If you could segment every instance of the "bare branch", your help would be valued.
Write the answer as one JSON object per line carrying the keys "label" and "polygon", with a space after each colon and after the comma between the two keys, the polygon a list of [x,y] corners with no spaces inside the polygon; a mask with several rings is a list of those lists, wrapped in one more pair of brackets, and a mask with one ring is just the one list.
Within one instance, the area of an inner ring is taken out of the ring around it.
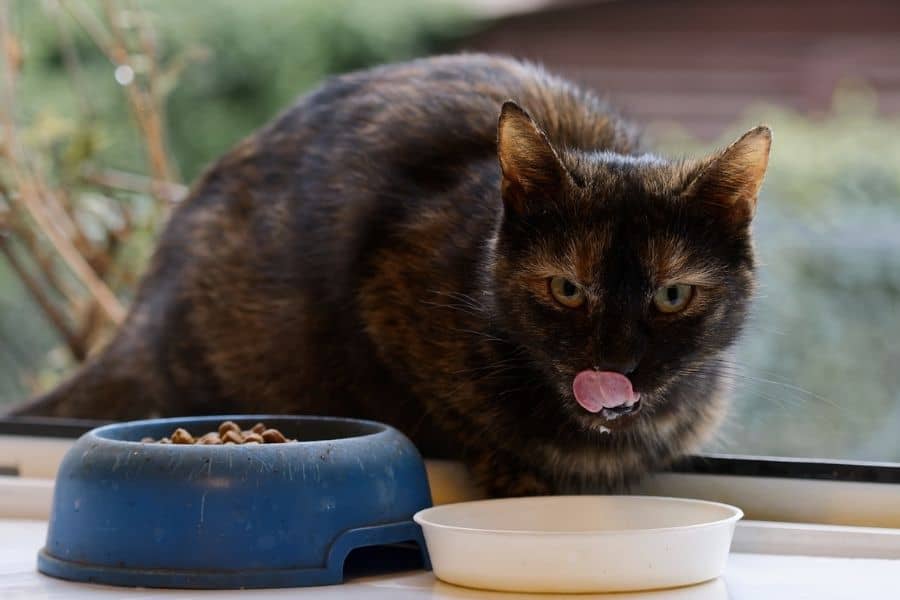
{"label": "bare branch", "polygon": [[7,218],[7,226],[9,231],[18,241],[23,248],[29,255],[31,259],[38,267],[47,283],[52,287],[55,294],[63,299],[70,305],[74,305],[78,294],[62,279],[58,276],[52,258],[48,253],[46,247],[40,243],[34,231],[24,223],[14,204]]}
{"label": "bare branch", "polygon": [[41,200],[41,183],[31,172],[30,167],[19,159],[22,155],[13,116],[15,104],[15,92],[16,76],[19,66],[16,51],[18,44],[9,27],[8,6],[4,2],[0,8],[0,38],[4,52],[4,105],[0,111],[0,120],[5,131],[5,151],[19,191],[19,199],[26,211],[63,260],[98,303],[111,322],[118,324],[124,319],[124,309],[110,290],[97,275],[54,220]]}
{"label": "bare branch", "polygon": [[4,236],[0,234],[0,251],[34,300],[38,304],[53,326],[65,341],[74,358],[80,362],[87,356],[87,350],[81,338],[75,334],[68,324],[64,315],[52,302],[46,295],[42,286],[28,271],[20,261],[10,246],[9,242]]}
{"label": "bare branch", "polygon": [[[160,64],[155,33],[141,6],[126,0],[101,0],[99,12],[81,0],[47,0],[45,6],[59,33],[68,80],[84,117],[90,121],[95,115],[74,39],[75,27],[83,30],[114,67],[126,66],[134,70],[128,77],[119,77],[124,97],[146,154],[147,175],[87,166],[84,157],[78,154],[78,175],[71,187],[58,187],[60,162],[43,160],[24,126],[16,122],[16,91],[22,59],[18,38],[10,26],[8,3],[0,1],[0,65],[3,88],[0,92],[0,158],[4,159],[0,175],[0,230],[2,255],[76,359],[83,360],[92,347],[106,337],[112,326],[124,320],[125,312],[112,290],[134,284],[138,274],[131,261],[123,261],[123,248],[129,248],[134,234],[159,221],[171,205],[186,197],[187,188],[174,182],[178,175],[165,147],[165,99],[185,62],[182,55],[165,64]],[[120,190],[155,199],[149,219],[135,209],[143,204],[119,200],[107,190]]]}
{"label": "bare branch", "polygon": [[58,0],[54,0],[49,6],[53,16],[53,20],[60,38],[64,65],[73,88],[78,92],[75,96],[83,115],[90,119],[95,115],[90,99],[90,95],[85,92],[87,88],[81,68],[81,64],[69,25],[63,18],[63,12]]}
{"label": "bare branch", "polygon": [[173,204],[180,202],[188,193],[188,187],[180,184],[152,179],[146,176],[113,169],[91,169],[85,171],[82,176],[87,181],[107,188],[140,193],[153,194],[154,190],[163,195],[168,203]]}

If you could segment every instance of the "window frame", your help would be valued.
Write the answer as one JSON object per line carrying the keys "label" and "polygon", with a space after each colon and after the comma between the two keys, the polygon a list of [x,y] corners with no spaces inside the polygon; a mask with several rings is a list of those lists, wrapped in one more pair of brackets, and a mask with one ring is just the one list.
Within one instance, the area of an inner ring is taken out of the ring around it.
{"label": "window frame", "polygon": [[[786,523],[811,523],[827,525],[900,529],[900,463],[856,461],[841,461],[730,454],[700,454],[686,457],[665,470],[650,475],[628,491],[632,493],[696,498],[723,502],[740,506],[748,519]],[[27,417],[0,417],[0,446],[16,442],[50,444],[59,457],[80,435],[108,421]],[[462,464],[452,461],[428,459],[425,463],[431,477],[440,477],[440,490],[433,484],[432,491],[436,503],[468,500],[479,497]],[[45,461],[31,469],[19,469],[16,464],[5,464],[0,453],[0,479],[46,479],[54,476],[56,463]],[[29,455],[28,449],[10,454],[14,463]]]}
{"label": "window frame", "polygon": [[[673,464],[666,472],[703,475],[800,479],[869,483],[900,484],[900,463],[869,461],[840,461],[836,460],[718,453],[705,453],[686,457]],[[112,421],[42,417],[0,417],[0,436],[10,436],[75,439],[94,428],[107,424]]]}

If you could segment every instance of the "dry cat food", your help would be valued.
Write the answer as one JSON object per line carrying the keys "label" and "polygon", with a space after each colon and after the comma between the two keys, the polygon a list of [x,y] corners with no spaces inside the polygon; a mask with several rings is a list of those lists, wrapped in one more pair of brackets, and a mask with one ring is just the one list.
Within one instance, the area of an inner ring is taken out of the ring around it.
{"label": "dry cat food", "polygon": [[255,444],[296,442],[297,440],[286,438],[278,429],[268,428],[261,421],[248,430],[241,430],[239,426],[232,421],[225,421],[219,425],[218,430],[207,433],[198,438],[193,437],[188,431],[182,428],[175,429],[171,436],[157,440],[153,438],[144,438],[140,441],[148,443],[217,445],[228,444]]}

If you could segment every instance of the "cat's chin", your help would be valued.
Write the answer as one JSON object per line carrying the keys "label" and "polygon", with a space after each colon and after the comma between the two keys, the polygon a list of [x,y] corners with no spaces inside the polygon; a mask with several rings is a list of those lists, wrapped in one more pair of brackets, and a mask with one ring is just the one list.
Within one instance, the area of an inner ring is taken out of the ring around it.
{"label": "cat's chin", "polygon": [[583,411],[579,414],[573,415],[580,428],[586,431],[594,433],[612,434],[632,429],[641,416],[641,410],[639,404],[637,409],[625,415],[620,415],[610,418],[598,413],[596,414]]}

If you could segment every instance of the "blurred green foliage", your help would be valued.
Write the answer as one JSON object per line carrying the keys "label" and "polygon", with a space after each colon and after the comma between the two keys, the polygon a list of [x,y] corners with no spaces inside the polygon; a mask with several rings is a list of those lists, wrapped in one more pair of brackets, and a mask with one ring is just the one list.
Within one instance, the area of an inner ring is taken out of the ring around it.
{"label": "blurred green foliage", "polygon": [[[142,1],[138,4],[146,8],[158,37],[162,63],[178,65],[169,78],[168,122],[171,150],[185,180],[191,181],[204,166],[232,144],[289,105],[295,97],[328,75],[438,51],[465,32],[472,22],[460,6],[448,0],[390,0],[371,2],[364,0],[226,0],[183,2]],[[70,118],[80,102],[65,75],[64,52],[58,24],[43,10],[40,2],[18,0],[14,12],[25,46],[25,67],[21,84],[25,122],[43,117]],[[98,158],[107,166],[136,171],[146,170],[139,144],[110,63],[63,10],[64,24],[74,37],[84,74],[84,87],[94,108],[93,143],[101,145]]]}

